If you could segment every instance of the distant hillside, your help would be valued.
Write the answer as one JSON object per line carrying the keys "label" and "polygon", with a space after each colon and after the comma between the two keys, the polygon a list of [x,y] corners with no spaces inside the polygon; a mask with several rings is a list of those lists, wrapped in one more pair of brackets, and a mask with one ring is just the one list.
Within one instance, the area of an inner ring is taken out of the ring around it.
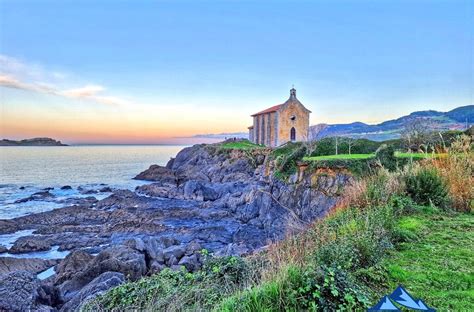
{"label": "distant hillside", "polygon": [[331,125],[325,124],[319,124],[310,127],[310,138],[315,139],[320,139],[326,137],[337,136],[341,136],[357,138],[366,138],[371,140],[380,141],[399,138],[401,133],[406,126],[415,120],[423,120],[430,129],[434,131],[459,130],[466,130],[466,120],[469,126],[474,123],[474,105],[459,107],[448,112],[440,112],[432,110],[414,112],[409,115],[401,117],[397,119],[386,121],[375,125],[371,125],[360,122],[356,122],[348,124],[335,124]]}
{"label": "distant hillside", "polygon": [[16,141],[15,140],[3,139],[0,142],[0,146],[68,146],[60,141],[57,141],[53,139],[49,138],[33,138],[31,139],[27,139]]}

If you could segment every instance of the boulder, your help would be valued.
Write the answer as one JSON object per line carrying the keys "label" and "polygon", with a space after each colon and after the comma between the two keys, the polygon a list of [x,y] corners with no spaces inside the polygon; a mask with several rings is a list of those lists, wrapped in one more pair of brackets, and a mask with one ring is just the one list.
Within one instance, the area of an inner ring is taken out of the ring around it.
{"label": "boulder", "polygon": [[3,253],[7,252],[8,250],[8,248],[4,247],[6,246],[0,245],[0,254]]}
{"label": "boulder", "polygon": [[113,246],[102,250],[89,264],[85,269],[76,273],[68,280],[58,286],[63,301],[67,301],[74,297],[79,290],[99,275],[105,272],[119,272],[124,274],[124,276],[133,281],[137,280],[146,273],[146,267],[145,258],[143,254],[129,247],[123,246]]}
{"label": "boulder", "polygon": [[171,246],[163,250],[163,254],[166,261],[170,261],[169,260],[172,256],[179,260],[179,259],[183,257],[186,251],[185,247],[181,245],[174,245],[176,246]]}
{"label": "boulder", "polygon": [[68,185],[65,185],[60,188],[62,190],[71,190],[72,188],[72,187]]}
{"label": "boulder", "polygon": [[127,240],[123,243],[124,245],[131,248],[143,253],[146,251],[146,246],[142,239],[140,238],[133,238]]}
{"label": "boulder", "polygon": [[24,271],[16,271],[11,273],[0,275],[0,311],[29,311],[37,309],[37,300],[39,296],[38,291],[39,285],[39,281],[34,274]]}
{"label": "boulder", "polygon": [[196,242],[191,242],[186,246],[185,255],[188,256],[189,256],[196,253],[201,251],[203,249],[200,243]]}
{"label": "boulder", "polygon": [[181,265],[185,267],[188,271],[192,272],[200,268],[201,266],[201,264],[196,254],[194,254],[190,256],[185,256],[181,258],[181,259],[178,263],[178,265]]}
{"label": "boulder", "polygon": [[151,261],[155,261],[158,263],[163,264],[165,261],[163,253],[163,246],[161,242],[156,238],[151,238],[146,241],[145,246],[145,253],[147,258]]}
{"label": "boulder", "polygon": [[100,275],[94,279],[77,293],[77,294],[61,307],[60,311],[80,311],[81,307],[98,296],[104,293],[111,288],[115,287],[121,284],[125,281],[125,277],[122,273],[114,272],[105,272]]}
{"label": "boulder", "polygon": [[71,278],[75,274],[86,269],[89,264],[95,257],[86,252],[82,250],[75,250],[66,256],[58,265],[55,269],[57,275],[55,279],[55,284],[60,284]]}
{"label": "boulder", "polygon": [[51,243],[46,239],[33,236],[20,237],[20,238],[16,240],[12,247],[10,248],[9,252],[13,254],[40,251],[46,251],[51,249]]}

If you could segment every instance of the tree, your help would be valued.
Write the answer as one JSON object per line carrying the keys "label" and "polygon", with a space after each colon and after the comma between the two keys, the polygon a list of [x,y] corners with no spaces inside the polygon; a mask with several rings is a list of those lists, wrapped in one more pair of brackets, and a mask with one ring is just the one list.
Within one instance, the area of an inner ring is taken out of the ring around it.
{"label": "tree", "polygon": [[401,134],[403,140],[404,140],[407,147],[410,151],[415,151],[417,152],[422,151],[422,148],[425,147],[425,152],[432,141],[433,137],[430,125],[432,123],[425,119],[418,118],[413,120],[406,124]]}
{"label": "tree", "polygon": [[351,155],[351,150],[352,148],[355,144],[356,140],[350,137],[346,137],[345,140],[346,145],[347,143],[348,149],[348,154]]}

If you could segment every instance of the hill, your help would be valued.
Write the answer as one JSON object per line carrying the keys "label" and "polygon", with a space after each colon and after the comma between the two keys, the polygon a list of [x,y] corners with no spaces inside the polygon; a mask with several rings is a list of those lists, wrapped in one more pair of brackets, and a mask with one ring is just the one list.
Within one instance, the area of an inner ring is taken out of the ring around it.
{"label": "hill", "polygon": [[68,146],[60,141],[55,140],[50,138],[31,138],[33,139],[16,140],[2,139],[0,142],[0,146]]}
{"label": "hill", "polygon": [[399,138],[401,133],[405,127],[416,120],[422,120],[428,128],[434,131],[459,130],[465,130],[468,123],[474,122],[474,105],[459,107],[447,112],[442,112],[431,110],[414,112],[408,115],[396,119],[383,122],[379,124],[371,125],[360,122],[356,122],[347,124],[335,124],[331,125],[325,124],[319,124],[310,127],[310,137],[314,139],[320,139],[325,137],[338,136],[343,136],[357,138],[366,138],[371,140],[380,141]]}

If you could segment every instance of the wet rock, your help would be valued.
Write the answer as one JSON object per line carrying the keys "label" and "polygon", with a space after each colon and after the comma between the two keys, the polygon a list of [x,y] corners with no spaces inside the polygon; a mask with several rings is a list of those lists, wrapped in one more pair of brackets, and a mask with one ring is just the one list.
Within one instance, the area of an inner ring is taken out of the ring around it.
{"label": "wet rock", "polygon": [[32,252],[41,251],[46,251],[51,249],[51,245],[49,241],[43,238],[32,236],[21,237],[16,240],[12,247],[10,248],[9,252],[13,254]]}
{"label": "wet rock", "polygon": [[118,286],[124,282],[125,278],[124,274],[116,272],[105,272],[100,275],[94,279],[83,288],[73,297],[65,304],[61,307],[60,311],[80,311],[80,308],[98,296],[104,293],[111,288]]}
{"label": "wet rock", "polygon": [[15,232],[19,230],[18,223],[12,220],[5,220],[0,219],[0,234],[14,233]]}
{"label": "wet rock", "polygon": [[23,186],[19,187],[20,190],[24,190],[25,188],[25,186]]}
{"label": "wet rock", "polygon": [[100,189],[99,190],[100,193],[112,192],[113,191],[110,187],[106,186],[107,187],[104,187]]}
{"label": "wet rock", "polygon": [[37,192],[28,197],[21,199],[15,201],[15,203],[24,203],[29,201],[40,200],[44,200],[54,198],[54,195],[49,192],[49,190],[45,190],[47,191],[43,191]]}
{"label": "wet rock", "polygon": [[43,191],[47,191],[54,190],[54,187],[47,187],[42,189]]}
{"label": "wet rock", "polygon": [[69,185],[65,185],[60,188],[62,190],[70,190],[73,188]]}
{"label": "wet rock", "polygon": [[60,284],[71,278],[75,274],[86,269],[87,267],[92,261],[95,257],[82,250],[76,250],[66,256],[58,265],[55,269],[57,275],[55,279],[55,284]]}
{"label": "wet rock", "polygon": [[0,311],[28,311],[35,310],[37,307],[39,281],[34,274],[24,271],[18,271],[6,274],[0,276]]}
{"label": "wet rock", "polygon": [[0,257],[0,274],[3,274],[16,271],[27,271],[32,273],[37,274],[57,264],[58,260],[49,259],[29,258]]}
{"label": "wet rock", "polygon": [[1,245],[0,246],[0,254],[3,253],[7,252],[8,250],[5,246]]}

